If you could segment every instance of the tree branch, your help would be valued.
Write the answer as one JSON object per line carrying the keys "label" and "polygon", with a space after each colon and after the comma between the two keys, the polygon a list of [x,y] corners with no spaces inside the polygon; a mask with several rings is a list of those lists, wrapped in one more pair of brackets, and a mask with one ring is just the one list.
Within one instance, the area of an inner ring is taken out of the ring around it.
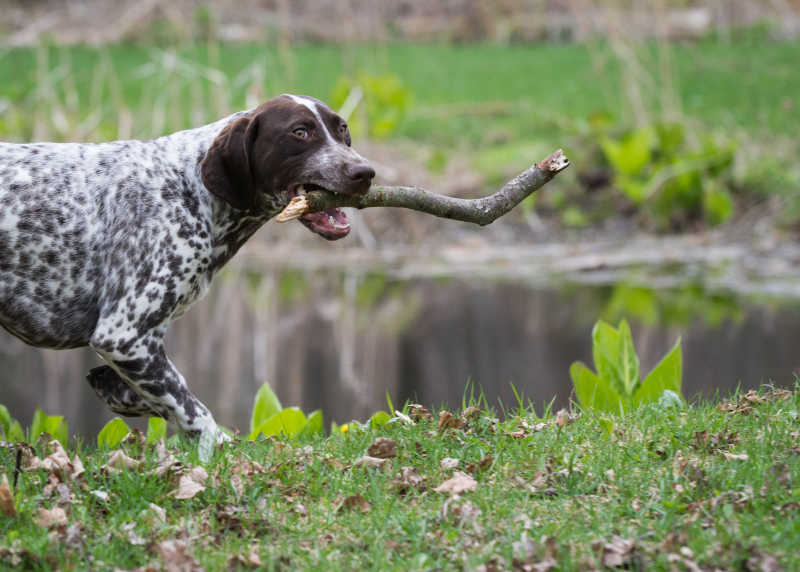
{"label": "tree branch", "polygon": [[374,186],[364,195],[346,195],[323,191],[313,191],[301,196],[294,197],[276,219],[279,223],[299,218],[305,214],[322,211],[336,207],[354,207],[359,209],[371,207],[402,207],[427,213],[435,216],[469,222],[483,226],[489,224],[512,209],[526,197],[551,180],[555,175],[570,165],[569,161],[559,149],[539,163],[532,166],[505,184],[501,190],[487,197],[476,199],[461,199],[433,193],[418,187],[390,187]]}

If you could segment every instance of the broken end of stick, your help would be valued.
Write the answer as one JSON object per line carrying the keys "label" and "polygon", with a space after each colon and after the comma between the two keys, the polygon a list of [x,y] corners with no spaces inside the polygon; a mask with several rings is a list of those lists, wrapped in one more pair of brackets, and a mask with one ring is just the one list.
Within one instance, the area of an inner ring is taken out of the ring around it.
{"label": "broken end of stick", "polygon": [[557,173],[567,168],[570,164],[569,160],[563,153],[562,149],[558,149],[546,158],[537,164],[537,167],[543,171],[553,173]]}
{"label": "broken end of stick", "polygon": [[278,222],[285,222],[299,218],[310,211],[310,206],[305,196],[297,196],[292,198],[288,205],[277,215],[276,220]]}

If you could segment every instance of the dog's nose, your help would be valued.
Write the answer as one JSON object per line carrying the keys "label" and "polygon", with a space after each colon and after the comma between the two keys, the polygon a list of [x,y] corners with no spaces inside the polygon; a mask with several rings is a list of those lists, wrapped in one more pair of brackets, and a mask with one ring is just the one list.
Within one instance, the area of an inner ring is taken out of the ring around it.
{"label": "dog's nose", "polygon": [[357,164],[348,167],[346,172],[348,177],[354,182],[359,182],[366,183],[371,181],[375,177],[375,172],[373,168],[367,164]]}

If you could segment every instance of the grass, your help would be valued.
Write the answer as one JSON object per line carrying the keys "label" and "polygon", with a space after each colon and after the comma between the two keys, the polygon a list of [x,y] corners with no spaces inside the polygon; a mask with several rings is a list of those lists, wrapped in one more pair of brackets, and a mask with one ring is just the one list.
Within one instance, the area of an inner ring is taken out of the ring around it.
{"label": "grass", "polygon": [[[194,445],[183,442],[168,449],[175,459],[165,461],[154,445],[127,443],[122,449],[140,466],[116,471],[104,469],[111,453],[81,444],[70,449],[86,466],[82,477],[68,478],[73,469],[22,471],[15,491],[16,517],[0,516],[0,567],[20,565],[28,569],[120,568],[126,569],[156,563],[187,565],[196,562],[210,569],[262,566],[266,569],[474,569],[481,565],[500,570],[539,564],[544,569],[582,570],[617,564],[637,569],[698,566],[759,569],[779,561],[788,570],[800,566],[796,543],[800,533],[800,384],[791,391],[770,389],[735,396],[719,405],[700,403],[682,410],[645,407],[621,417],[591,414],[550,416],[540,420],[525,408],[499,422],[490,411],[465,410],[462,424],[456,416],[443,424],[436,417],[410,424],[398,419],[381,429],[362,430],[352,425],[344,434],[297,444],[282,439],[234,443],[217,452],[205,469],[204,489],[183,500],[172,494],[198,463]],[[397,453],[380,468],[357,467],[357,462],[378,438],[392,439]],[[475,489],[456,496],[434,490],[453,476],[458,469],[475,478]],[[15,451],[0,447],[1,471],[12,481]],[[64,508],[63,523],[44,527],[42,509]],[[31,451],[42,459],[49,453],[43,440]],[[401,468],[413,466],[422,481],[414,485],[414,473]],[[446,458],[457,459],[457,468],[446,468]],[[163,475],[152,474],[159,466],[167,468]]]}
{"label": "grass", "polygon": [[[623,121],[630,120],[618,62],[606,45],[425,45],[403,44],[338,46],[298,45],[287,51],[260,44],[198,45],[161,49],[138,45],[120,45],[101,47],[50,47],[6,49],[0,53],[0,100],[6,99],[6,116],[0,124],[0,136],[27,138],[33,134],[29,119],[50,114],[56,106],[64,109],[67,117],[54,123],[84,120],[100,110],[99,126],[88,137],[112,137],[121,106],[131,110],[135,118],[134,135],[149,136],[215,119],[222,113],[245,107],[248,90],[258,99],[289,91],[305,92],[328,100],[340,76],[366,71],[372,74],[392,73],[399,77],[415,97],[411,112],[399,128],[399,134],[439,145],[481,146],[509,139],[534,139],[579,122],[598,112],[609,113]],[[795,72],[797,43],[752,42],[724,43],[709,41],[672,47],[676,92],[683,111],[710,126],[743,129],[751,133],[794,136],[798,127],[797,112],[800,77]],[[652,72],[653,87],[644,94],[647,106],[657,110],[662,89],[657,71]],[[647,47],[641,49],[643,62],[656,70],[658,57]],[[159,108],[167,117],[161,122],[152,119]]]}

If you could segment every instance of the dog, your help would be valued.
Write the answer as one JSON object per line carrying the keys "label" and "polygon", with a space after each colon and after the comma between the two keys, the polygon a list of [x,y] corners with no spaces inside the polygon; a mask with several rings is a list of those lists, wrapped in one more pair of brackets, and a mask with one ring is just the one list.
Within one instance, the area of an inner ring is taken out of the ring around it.
{"label": "dog", "polygon": [[[324,103],[311,97],[284,94],[247,111],[239,112],[211,124],[147,141],[119,141],[95,144],[56,143],[0,144],[0,325],[32,346],[57,349],[90,346],[108,365],[93,368],[86,377],[97,395],[116,413],[126,416],[162,416],[188,435],[225,440],[208,408],[191,393],[184,379],[165,354],[164,337],[169,325],[207,292],[212,278],[258,228],[282,210],[292,197],[318,188],[345,194],[365,194],[376,172],[352,147],[347,123]],[[313,232],[331,241],[347,236],[350,228],[345,214],[338,209],[304,215],[300,221]]]}

